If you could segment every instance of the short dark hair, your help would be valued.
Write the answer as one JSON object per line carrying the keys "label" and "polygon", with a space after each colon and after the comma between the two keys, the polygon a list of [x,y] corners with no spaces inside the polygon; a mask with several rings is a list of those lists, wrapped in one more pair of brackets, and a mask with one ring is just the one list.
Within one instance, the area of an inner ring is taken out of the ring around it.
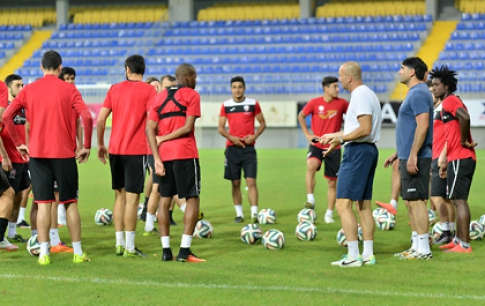
{"label": "short dark hair", "polygon": [[156,81],[158,82],[159,80],[155,77],[151,76],[153,77],[148,77],[145,82],[149,84],[152,82]]}
{"label": "short dark hair", "polygon": [[331,76],[327,76],[323,78],[322,82],[322,86],[325,87],[333,83],[334,83],[338,82],[338,78]]}
{"label": "short dark hair", "polygon": [[75,79],[76,75],[76,72],[74,68],[65,66],[61,69],[59,77],[60,79],[64,80],[64,76],[67,75],[73,75]]}
{"label": "short dark hair", "polygon": [[145,73],[145,69],[146,67],[144,58],[140,55],[136,54],[128,57],[125,61],[125,62],[124,66],[130,68],[130,71],[135,74],[139,74],[143,75]]}
{"label": "short dark hair", "polygon": [[233,78],[232,76],[230,83],[232,87],[232,83],[236,82],[240,82],[242,83],[244,88],[245,88],[245,82],[243,77],[239,76],[234,76]]}
{"label": "short dark hair", "polygon": [[411,68],[415,70],[415,73],[418,80],[423,81],[428,68],[426,64],[421,58],[417,57],[411,57],[404,60],[403,59],[402,65]]}
{"label": "short dark hair", "polygon": [[13,81],[22,80],[22,77],[19,75],[15,74],[11,74],[9,75],[5,78],[5,82],[8,88],[9,86],[10,88],[10,86]]}
{"label": "short dark hair", "polygon": [[175,82],[176,80],[176,78],[174,76],[170,75],[164,75],[160,78],[160,82],[162,82],[166,79],[167,79],[171,82]]}
{"label": "short dark hair", "polygon": [[440,79],[441,83],[446,86],[447,86],[450,93],[454,93],[457,89],[457,85],[458,81],[456,77],[455,76],[457,75],[456,71],[452,70],[449,69],[448,66],[442,65],[442,66],[438,68],[438,67],[434,68],[430,73],[430,77],[433,79]]}
{"label": "short dark hair", "polygon": [[54,70],[59,68],[62,64],[62,59],[59,53],[53,50],[48,50],[50,51],[47,51],[43,54],[41,62],[42,66],[45,70]]}

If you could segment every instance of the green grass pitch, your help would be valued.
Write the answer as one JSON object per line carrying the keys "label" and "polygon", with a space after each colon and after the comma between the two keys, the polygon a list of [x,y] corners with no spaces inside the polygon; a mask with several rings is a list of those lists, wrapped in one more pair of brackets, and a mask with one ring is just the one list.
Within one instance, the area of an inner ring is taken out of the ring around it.
{"label": "green grass pitch", "polygon": [[[335,236],[340,227],[340,219],[335,211],[336,224],[327,225],[322,221],[326,205],[326,183],[321,172],[318,173],[316,190],[318,238],[310,242],[297,241],[294,233],[298,214],[306,199],[304,179],[306,169],[304,149],[258,149],[259,166],[258,181],[260,196],[260,208],[273,208],[277,215],[277,225],[262,225],[263,232],[273,227],[285,233],[286,244],[283,250],[269,252],[259,244],[250,247],[239,240],[239,232],[243,225],[232,223],[235,216],[230,191],[230,183],[223,179],[223,151],[216,149],[200,150],[202,181],[201,209],[214,228],[214,236],[210,239],[194,239],[192,249],[199,256],[206,259],[206,263],[196,264],[160,261],[161,253],[159,237],[142,237],[144,223],[138,223],[136,245],[149,256],[135,260],[114,256],[114,226],[97,226],[94,222],[94,215],[97,209],[104,207],[112,209],[114,195],[110,188],[109,168],[98,161],[94,150],[88,163],[80,166],[80,209],[82,220],[83,249],[90,254],[91,262],[78,265],[72,264],[72,254],[52,254],[50,266],[43,267],[36,264],[36,258],[29,255],[23,245],[18,252],[0,254],[0,300],[2,305],[115,305],[351,305],[448,305],[481,304],[485,299],[482,276],[485,241],[472,242],[473,254],[444,254],[435,245],[433,249],[434,260],[423,262],[402,262],[392,255],[409,247],[410,233],[407,215],[402,200],[399,205],[396,229],[386,232],[376,230],[375,241],[376,266],[353,269],[344,269],[330,266],[330,262],[339,259],[347,250],[336,243]],[[485,213],[485,208],[481,202],[485,197],[483,169],[485,151],[479,149],[477,167],[469,201],[473,221]],[[380,150],[380,160],[374,184],[374,200],[389,201],[391,170],[381,166],[392,150]],[[172,228],[172,247],[177,255],[182,229],[182,213],[176,208],[173,218],[180,224]],[[60,231],[61,239],[71,244],[67,230],[64,226]],[[249,216],[247,193],[243,190],[245,216]],[[30,230],[18,229],[25,238],[30,236]]]}

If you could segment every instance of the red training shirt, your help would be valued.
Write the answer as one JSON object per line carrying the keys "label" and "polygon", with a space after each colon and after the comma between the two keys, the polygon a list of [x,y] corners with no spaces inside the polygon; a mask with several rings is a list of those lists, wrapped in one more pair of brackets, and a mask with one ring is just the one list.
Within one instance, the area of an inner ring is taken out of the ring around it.
{"label": "red training shirt", "polygon": [[[330,102],[326,102],[323,97],[318,97],[309,101],[302,110],[305,116],[311,115],[311,129],[314,135],[318,136],[322,136],[325,134],[334,133],[340,131],[343,121],[343,116],[347,111],[349,103],[345,99],[337,98],[333,98]],[[329,148],[329,144],[311,143],[315,146],[321,149]]]}
{"label": "red training shirt", "polygon": [[[163,162],[168,161],[190,159],[199,157],[195,138],[194,129],[188,135],[179,138],[164,142],[158,147],[159,154]],[[165,118],[160,120],[158,112],[159,107],[164,103],[168,96],[168,90],[165,89],[153,99],[150,108],[148,119],[158,123],[158,136],[167,135],[184,126],[187,118],[183,116],[174,116]],[[188,87],[182,87],[175,92],[174,97],[181,105],[186,107],[186,116],[194,116],[197,118],[201,116],[200,96],[196,91]],[[164,114],[181,111],[180,109],[174,102],[169,101],[160,113]]]}
{"label": "red training shirt", "polygon": [[147,155],[149,151],[145,132],[147,120],[147,114],[150,99],[157,94],[154,87],[142,81],[123,81],[123,82],[112,85],[104,101],[103,106],[112,111],[112,127],[109,148],[109,154],[126,155]]}
{"label": "red training shirt", "polygon": [[[456,111],[460,108],[468,109],[466,107],[459,98],[453,95],[450,95],[444,99],[442,103],[442,109],[441,116],[444,124],[444,128],[446,136],[447,148],[447,161],[450,162],[455,160],[471,158],[476,161],[476,156],[474,148],[466,148],[461,145],[461,130],[459,122],[456,116]],[[473,142],[470,131],[468,131],[468,140],[471,144]]]}
{"label": "red training shirt", "polygon": [[[7,154],[12,163],[17,163],[19,164],[28,163],[28,160],[24,160],[21,155],[17,149],[4,124],[1,124],[1,128],[0,136]],[[25,143],[25,124],[26,120],[25,113],[22,109],[22,111],[14,117],[15,128],[20,137],[22,143]],[[2,159],[0,156],[0,162]]]}
{"label": "red training shirt", "polygon": [[8,88],[4,82],[0,81],[0,107],[2,107],[7,108],[8,104]]}
{"label": "red training shirt", "polygon": [[30,123],[29,144],[29,156],[36,158],[70,158],[75,157],[76,143],[76,120],[77,114],[81,115],[84,128],[84,148],[91,149],[92,116],[75,86],[60,79],[56,75],[48,74],[25,87],[7,108],[3,116],[4,124],[16,147],[22,145],[22,140],[15,127],[14,118],[24,107],[26,118]]}
{"label": "red training shirt", "polygon": [[433,132],[432,155],[432,160],[439,158],[442,151],[446,142],[446,138],[445,129],[441,116],[442,106],[442,102],[434,109],[433,128]]}
{"label": "red training shirt", "polygon": [[[234,101],[233,98],[224,101],[221,107],[220,114],[221,117],[226,117],[228,122],[229,132],[232,135],[241,138],[241,139],[249,135],[254,135],[254,131],[255,117],[262,112],[259,102],[254,99],[246,97],[244,101],[238,102]],[[226,147],[235,145],[230,140],[226,140]],[[252,144],[255,145],[256,141]]]}

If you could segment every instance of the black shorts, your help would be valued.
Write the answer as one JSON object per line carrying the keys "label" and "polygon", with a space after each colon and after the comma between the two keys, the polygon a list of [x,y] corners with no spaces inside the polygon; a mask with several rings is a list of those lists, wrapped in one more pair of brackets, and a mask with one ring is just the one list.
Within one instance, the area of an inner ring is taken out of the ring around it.
{"label": "black shorts", "polygon": [[5,171],[0,171],[0,195],[4,193],[7,189],[11,187],[8,179],[4,172]]}
{"label": "black shorts", "polygon": [[461,159],[453,161],[448,163],[447,168],[447,198],[455,200],[468,200],[469,193],[474,173],[476,166],[476,162],[471,157],[466,159]]}
{"label": "black shorts", "polygon": [[[335,150],[330,153],[324,158],[323,155],[324,150],[310,144],[307,155],[307,159],[314,158],[318,159],[321,163],[323,162],[325,166],[324,176],[328,179],[337,179],[338,173],[340,167],[341,159],[341,148]],[[320,166],[317,170],[318,171],[320,170]]]}
{"label": "black shorts", "polygon": [[8,175],[8,180],[10,185],[14,190],[16,194],[30,187],[31,182],[29,170],[29,167],[27,163],[12,163],[13,169],[9,172],[4,174]]}
{"label": "black shorts", "polygon": [[59,203],[64,203],[77,202],[78,196],[78,172],[75,157],[70,158],[30,158],[29,165],[31,176],[32,186],[35,197],[35,201],[41,203],[47,203],[54,202],[54,181],[58,181],[59,195]]}
{"label": "black shorts", "polygon": [[415,175],[411,175],[407,170],[406,165],[408,160],[404,159],[399,161],[399,169],[401,176],[401,195],[403,199],[408,201],[423,200],[427,200],[429,197],[429,186],[431,162],[431,158],[418,158],[417,166],[420,171]]}
{"label": "black shorts", "polygon": [[195,159],[177,160],[164,162],[165,172],[164,176],[159,177],[159,192],[162,197],[171,197],[178,194],[179,198],[185,198],[196,197],[200,195],[200,177],[201,179],[199,159]]}
{"label": "black shorts", "polygon": [[147,160],[146,155],[118,155],[110,154],[109,156],[112,180],[112,189],[115,190],[125,188],[126,192],[140,194],[143,192]]}
{"label": "black shorts", "polygon": [[437,158],[432,160],[431,167],[431,197],[439,197],[446,198],[447,196],[447,180],[440,177],[439,174],[438,160]]}
{"label": "black shorts", "polygon": [[[155,169],[154,162],[154,158],[152,154],[151,154],[147,156],[148,166],[151,172],[152,182],[153,184],[157,184],[161,183],[159,181],[160,176],[156,175],[154,170]],[[150,175],[150,172],[149,173]]]}
{"label": "black shorts", "polygon": [[241,169],[244,169],[244,178],[252,178],[256,179],[257,175],[257,155],[254,146],[246,146],[245,148],[233,146],[230,146],[225,149],[224,178],[228,180],[236,181],[241,179]]}

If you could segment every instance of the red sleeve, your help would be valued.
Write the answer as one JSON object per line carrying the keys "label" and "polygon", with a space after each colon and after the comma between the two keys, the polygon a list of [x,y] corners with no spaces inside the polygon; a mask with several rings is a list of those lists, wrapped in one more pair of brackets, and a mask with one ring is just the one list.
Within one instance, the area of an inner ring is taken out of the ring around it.
{"label": "red sleeve", "polygon": [[195,91],[193,91],[193,93],[188,102],[188,104],[186,114],[188,116],[193,116],[197,117],[197,118],[201,116],[201,110],[200,99],[200,95]]}
{"label": "red sleeve", "polygon": [[77,114],[81,116],[82,120],[82,124],[84,128],[84,148],[89,149],[91,148],[91,141],[93,125],[91,113],[86,105],[82,99],[80,92],[74,87],[73,96],[73,107]]}
{"label": "red sleeve", "polygon": [[305,115],[306,116],[311,115],[309,114],[313,113],[313,100],[311,100],[303,107],[302,111]]}
{"label": "red sleeve", "polygon": [[221,107],[219,116],[224,117],[226,117],[226,115],[224,103],[223,103]]}
{"label": "red sleeve", "polygon": [[5,83],[1,81],[0,82],[0,107],[2,107],[7,108],[8,104],[8,89]]}
{"label": "red sleeve", "polygon": [[157,110],[158,106],[155,102],[157,101],[154,99],[150,106],[150,108],[148,114],[148,119],[154,121],[159,121]]}
{"label": "red sleeve", "polygon": [[25,95],[25,91],[21,91],[6,110],[2,116],[3,122],[9,134],[15,145],[15,146],[19,146],[23,144],[22,140],[15,127],[13,120],[17,113],[20,112],[23,107],[23,100]]}
{"label": "red sleeve", "polygon": [[255,115],[257,115],[261,113],[262,112],[261,109],[260,105],[258,101],[256,101],[255,106]]}
{"label": "red sleeve", "polygon": [[150,84],[150,87],[152,87],[152,90],[149,92],[147,102],[146,108],[148,112],[150,109],[150,107],[154,100],[157,95],[157,93],[156,89],[152,86]]}
{"label": "red sleeve", "polygon": [[111,93],[111,92],[113,88],[113,86],[112,85],[108,92],[103,103],[103,107],[108,108],[110,110],[112,110]]}
{"label": "red sleeve", "polygon": [[451,113],[455,118],[456,116],[456,111],[460,108],[464,108],[464,105],[457,97],[453,96],[454,97],[449,97],[449,98],[443,101],[443,107],[442,107],[446,112]]}

